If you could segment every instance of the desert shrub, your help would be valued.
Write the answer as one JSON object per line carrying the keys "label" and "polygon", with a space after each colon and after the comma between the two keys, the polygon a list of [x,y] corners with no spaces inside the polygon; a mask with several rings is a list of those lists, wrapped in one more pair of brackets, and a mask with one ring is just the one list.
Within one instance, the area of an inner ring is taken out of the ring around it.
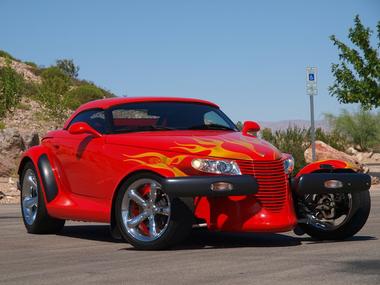
{"label": "desert shrub", "polygon": [[67,106],[71,109],[75,109],[77,108],[84,103],[94,100],[101,99],[105,97],[105,95],[102,90],[94,85],[89,84],[85,84],[77,87],[71,90],[66,94],[67,98]]}
{"label": "desert shrub", "polygon": [[4,122],[0,121],[0,130],[5,129],[6,126]]}
{"label": "desert shrub", "polygon": [[37,69],[38,68],[37,64],[36,64],[33,62],[29,61],[25,61],[24,63],[29,66],[33,68],[33,69]]}
{"label": "desert shrub", "polygon": [[80,66],[75,65],[73,60],[71,59],[61,59],[56,61],[56,66],[65,74],[71,78],[73,78],[73,79],[78,77],[79,67]]}
{"label": "desert shrub", "polygon": [[4,67],[0,69],[0,117],[4,117],[7,112],[12,112],[16,106],[17,106],[21,99],[22,93],[24,89],[24,78],[11,68],[9,59],[7,59],[7,63]]}
{"label": "desert shrub", "polygon": [[0,57],[8,58],[9,59],[16,60],[15,58],[11,56],[8,52],[1,50],[0,51]]}
{"label": "desert shrub", "polygon": [[[295,126],[282,130],[278,130],[274,132],[267,128],[262,130],[260,133],[261,137],[275,146],[282,152],[292,154],[295,160],[295,173],[299,171],[303,167],[306,165],[304,154],[305,150],[311,145],[311,129],[301,128]],[[318,128],[315,133],[316,135],[316,140],[320,140],[339,150],[343,151],[348,147],[348,143],[344,135],[337,130],[333,130],[332,132],[327,132],[320,128]]]}
{"label": "desert shrub", "polygon": [[359,111],[351,113],[346,110],[342,110],[342,111],[339,115],[335,116],[331,114],[327,114],[325,115],[333,129],[346,136],[348,142],[354,145],[359,148],[363,151],[369,150],[376,146],[380,140],[380,113],[377,114],[361,109]]}
{"label": "desert shrub", "polygon": [[261,137],[275,146],[282,152],[291,154],[295,160],[295,173],[299,171],[303,167],[306,165],[304,157],[304,152],[310,144],[307,139],[308,135],[308,130],[294,126],[295,127],[289,127],[286,129],[273,132],[269,129],[263,129],[261,132]]}
{"label": "desert shrub", "polygon": [[70,85],[70,78],[65,74],[57,67],[51,67],[46,69],[41,73],[42,83],[38,87],[38,93],[37,98],[41,103],[50,117],[54,120],[58,122],[62,122],[67,116],[67,102],[65,94],[69,91]]}
{"label": "desert shrub", "polygon": [[236,127],[241,131],[243,127],[243,123],[240,121],[239,120],[236,124]]}

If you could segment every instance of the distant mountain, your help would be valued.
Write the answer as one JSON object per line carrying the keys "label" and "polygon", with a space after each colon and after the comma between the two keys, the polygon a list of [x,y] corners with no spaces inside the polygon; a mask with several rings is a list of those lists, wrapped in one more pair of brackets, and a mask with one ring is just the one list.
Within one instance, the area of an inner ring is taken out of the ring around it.
{"label": "distant mountain", "polygon": [[[285,129],[289,127],[290,126],[296,126],[300,128],[309,128],[310,126],[310,121],[306,120],[285,120],[281,121],[263,121],[259,122],[261,129],[268,128],[269,128],[273,131]],[[317,128],[321,128],[324,130],[330,130],[330,127],[327,121],[323,120],[319,120],[315,122],[315,127]]]}

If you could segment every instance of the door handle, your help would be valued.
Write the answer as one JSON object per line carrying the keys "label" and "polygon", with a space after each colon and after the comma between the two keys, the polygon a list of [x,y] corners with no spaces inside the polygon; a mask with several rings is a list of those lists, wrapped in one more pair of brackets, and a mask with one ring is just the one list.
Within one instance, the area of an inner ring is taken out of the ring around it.
{"label": "door handle", "polygon": [[61,146],[57,144],[53,144],[53,147],[58,150],[60,147]]}

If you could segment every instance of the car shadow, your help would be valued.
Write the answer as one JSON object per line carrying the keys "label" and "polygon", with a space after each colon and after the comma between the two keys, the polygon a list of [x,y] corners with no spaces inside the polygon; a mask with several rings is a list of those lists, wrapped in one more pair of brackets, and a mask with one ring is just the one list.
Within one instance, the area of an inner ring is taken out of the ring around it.
{"label": "car shadow", "polygon": [[[204,229],[197,229],[192,231],[192,232],[188,239],[183,242],[179,245],[172,248],[169,250],[183,250],[206,249],[228,248],[251,247],[281,247],[298,246],[304,243],[310,244],[347,242],[377,240],[377,238],[372,236],[355,236],[349,239],[342,241],[320,241],[304,236],[299,237],[286,234],[270,233],[233,233],[211,232]],[[75,238],[97,241],[115,243],[126,243],[123,241],[112,237],[109,230],[109,226],[105,225],[71,225],[69,226],[65,226],[61,232],[57,235]],[[121,250],[137,250],[132,247],[121,248]]]}
{"label": "car shadow", "polygon": [[56,235],[89,240],[107,242],[117,243],[121,243],[124,241],[115,239],[111,236],[109,226],[107,225],[76,225],[72,226],[66,226]]}
{"label": "car shadow", "polygon": [[[223,233],[211,232],[201,229],[193,230],[189,238],[179,245],[170,250],[184,250],[208,248],[223,248],[246,247],[281,247],[296,246],[301,244],[301,240],[298,238],[283,234],[261,233]],[[71,225],[69,226],[65,226],[58,235],[63,236],[82,239],[106,242],[119,243],[124,243],[124,241],[115,239],[110,235],[109,227],[106,225]],[[122,249],[129,250],[135,250],[134,248],[129,247]]]}
{"label": "car shadow", "polygon": [[369,236],[362,236],[358,235],[344,240],[320,240],[314,239],[310,237],[306,236],[299,237],[300,241],[303,242],[310,244],[327,243],[337,243],[346,242],[344,243],[350,242],[365,241],[374,240],[378,240],[378,238],[377,237]]}

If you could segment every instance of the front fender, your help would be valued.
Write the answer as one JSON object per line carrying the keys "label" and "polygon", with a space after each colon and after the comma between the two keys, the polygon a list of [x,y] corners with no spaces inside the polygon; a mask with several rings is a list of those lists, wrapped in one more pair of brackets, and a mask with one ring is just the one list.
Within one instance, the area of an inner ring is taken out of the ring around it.
{"label": "front fender", "polygon": [[333,172],[339,169],[341,170],[343,169],[347,171],[345,172],[354,172],[352,165],[350,163],[340,160],[320,160],[322,161],[317,161],[309,164],[307,165],[299,171],[295,177],[296,178],[298,178],[303,175],[315,172]]}
{"label": "front fender", "polygon": [[368,191],[371,185],[371,179],[369,175],[355,172],[350,164],[346,162],[338,160],[325,160],[312,163],[306,166],[298,172],[298,174],[292,179],[291,184],[293,193],[300,195],[311,194],[334,193],[350,193],[360,191]]}

